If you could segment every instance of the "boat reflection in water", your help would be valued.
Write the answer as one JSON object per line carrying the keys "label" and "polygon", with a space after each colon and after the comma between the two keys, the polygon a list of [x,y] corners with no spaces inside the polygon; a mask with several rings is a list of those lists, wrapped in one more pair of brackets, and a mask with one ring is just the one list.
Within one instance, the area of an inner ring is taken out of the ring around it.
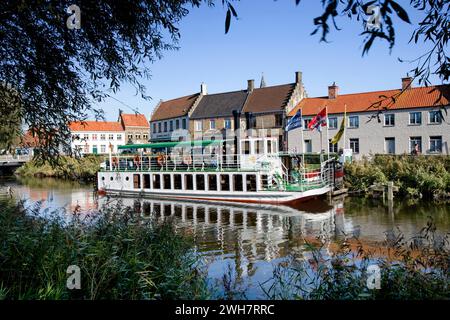
{"label": "boat reflection in water", "polygon": [[105,204],[112,205],[118,201],[124,205],[132,208],[144,218],[155,218],[159,220],[172,219],[178,231],[183,232],[193,237],[196,245],[195,249],[204,259],[208,266],[208,276],[220,282],[224,274],[230,271],[246,288],[247,294],[255,294],[254,298],[261,297],[259,290],[259,283],[268,280],[272,275],[274,265],[281,262],[288,256],[294,253],[303,255],[305,241],[321,239],[326,241],[342,233],[344,226],[338,224],[343,221],[343,207],[342,202],[329,205],[323,201],[314,201],[306,203],[298,208],[268,205],[264,206],[256,205],[198,203],[198,202],[158,200],[150,199],[116,198],[103,197],[99,199],[99,207]]}

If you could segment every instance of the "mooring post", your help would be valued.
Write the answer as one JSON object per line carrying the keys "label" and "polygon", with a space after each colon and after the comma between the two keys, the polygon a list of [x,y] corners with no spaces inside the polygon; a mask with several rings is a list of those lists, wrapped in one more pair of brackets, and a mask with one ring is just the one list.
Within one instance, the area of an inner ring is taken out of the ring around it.
{"label": "mooring post", "polygon": [[388,195],[387,194],[388,201],[392,201],[394,197],[393,194],[394,185],[393,181],[389,181],[387,185],[387,189]]}

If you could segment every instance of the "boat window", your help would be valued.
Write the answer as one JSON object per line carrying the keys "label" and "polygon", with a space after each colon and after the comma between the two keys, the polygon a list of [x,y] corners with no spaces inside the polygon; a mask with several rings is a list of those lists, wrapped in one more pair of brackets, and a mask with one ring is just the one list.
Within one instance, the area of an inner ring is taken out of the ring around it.
{"label": "boat window", "polygon": [[252,192],[252,191],[256,191],[256,175],[247,175],[246,177],[246,181],[247,191]]}
{"label": "boat window", "polygon": [[208,175],[208,190],[215,191],[217,190],[217,176],[215,175]]}
{"label": "boat window", "polygon": [[164,207],[164,212],[163,210],[164,216],[168,216],[172,214],[172,208],[171,204],[165,204]]}
{"label": "boat window", "polygon": [[261,140],[256,140],[255,143],[255,152],[256,154],[260,154],[264,153],[263,146],[263,141]]}
{"label": "boat window", "polygon": [[171,189],[171,179],[170,174],[164,174],[163,177],[163,185],[164,189]]}
{"label": "boat window", "polygon": [[141,185],[140,178],[140,174],[134,174],[133,177],[134,188],[136,189],[140,189]]}
{"label": "boat window", "polygon": [[144,202],[143,207],[143,213],[145,216],[149,216],[151,213],[151,203],[147,202]]}
{"label": "boat window", "polygon": [[205,190],[205,176],[201,174],[197,175],[196,176],[196,184],[197,190]]}
{"label": "boat window", "polygon": [[156,215],[160,215],[161,211],[161,204],[157,203],[155,203],[154,206],[153,211],[155,214]]}
{"label": "boat window", "polygon": [[263,189],[267,189],[269,184],[268,183],[268,176],[266,175],[261,175],[261,184]]}
{"label": "boat window", "polygon": [[150,189],[150,174],[143,174],[143,188],[146,189]]}
{"label": "boat window", "polygon": [[233,175],[233,179],[234,191],[243,191],[243,178],[241,174],[236,174],[238,175]]}
{"label": "boat window", "polygon": [[185,174],[185,189],[188,190],[193,190],[193,176],[191,174],[187,174],[186,176]]}
{"label": "boat window", "polygon": [[229,175],[222,174],[220,177],[221,190],[224,191],[230,191],[230,180]]}
{"label": "boat window", "polygon": [[154,174],[153,177],[153,189],[161,189],[161,176],[158,174]]}
{"label": "boat window", "polygon": [[272,152],[272,142],[271,140],[267,140],[267,153],[271,154]]}
{"label": "boat window", "polygon": [[182,188],[182,178],[181,174],[175,174],[174,177],[174,189],[181,190]]}
{"label": "boat window", "polygon": [[243,153],[244,154],[250,154],[250,141],[243,141],[243,147],[242,145]]}

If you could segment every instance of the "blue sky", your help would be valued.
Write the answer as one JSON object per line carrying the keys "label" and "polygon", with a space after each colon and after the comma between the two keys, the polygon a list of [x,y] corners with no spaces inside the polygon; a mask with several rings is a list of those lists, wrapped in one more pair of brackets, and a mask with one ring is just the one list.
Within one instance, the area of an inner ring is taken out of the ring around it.
{"label": "blue sky", "polygon": [[[205,6],[191,9],[189,14],[180,24],[181,39],[179,43],[180,50],[165,52],[163,58],[150,66],[152,78],[144,83],[147,88],[147,94],[152,97],[151,101],[144,100],[129,86],[123,85],[121,91],[113,96],[148,116],[160,99],[167,100],[199,91],[201,82],[207,83],[209,93],[221,92],[245,89],[248,79],[254,79],[258,86],[263,71],[267,86],[293,82],[295,71],[302,71],[304,83],[309,97],[327,95],[327,86],[335,82],[340,88],[340,93],[349,93],[399,88],[403,76],[416,65],[400,62],[397,58],[412,59],[424,53],[427,47],[423,45],[408,44],[414,23],[418,21],[418,15],[412,11],[410,15],[413,25],[408,25],[395,18],[397,39],[394,49],[390,53],[387,43],[379,41],[374,44],[369,54],[362,57],[363,38],[359,35],[362,30],[361,23],[342,17],[339,22],[342,31],[333,30],[329,36],[329,43],[319,42],[320,36],[309,34],[314,30],[313,19],[323,11],[319,0],[303,0],[299,6],[295,6],[295,0],[242,0],[234,4],[239,16],[239,21],[233,20],[229,34],[224,34],[225,9],[219,3],[214,7]],[[108,99],[98,105],[105,110],[107,120],[116,120],[119,108],[130,113],[129,108],[112,99]],[[397,1],[407,8],[409,1]],[[437,83],[439,79],[432,77],[432,83]]]}

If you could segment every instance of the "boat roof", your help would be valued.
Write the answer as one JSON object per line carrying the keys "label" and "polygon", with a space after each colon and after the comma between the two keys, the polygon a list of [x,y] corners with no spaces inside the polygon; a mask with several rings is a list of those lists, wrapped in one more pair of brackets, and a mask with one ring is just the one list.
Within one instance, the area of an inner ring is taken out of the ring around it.
{"label": "boat roof", "polygon": [[150,149],[164,148],[179,147],[184,147],[189,146],[196,147],[200,147],[211,145],[217,145],[229,141],[233,140],[194,140],[192,141],[185,141],[167,142],[163,142],[143,144],[134,144],[124,145],[118,146],[118,149],[139,149],[143,148]]}

